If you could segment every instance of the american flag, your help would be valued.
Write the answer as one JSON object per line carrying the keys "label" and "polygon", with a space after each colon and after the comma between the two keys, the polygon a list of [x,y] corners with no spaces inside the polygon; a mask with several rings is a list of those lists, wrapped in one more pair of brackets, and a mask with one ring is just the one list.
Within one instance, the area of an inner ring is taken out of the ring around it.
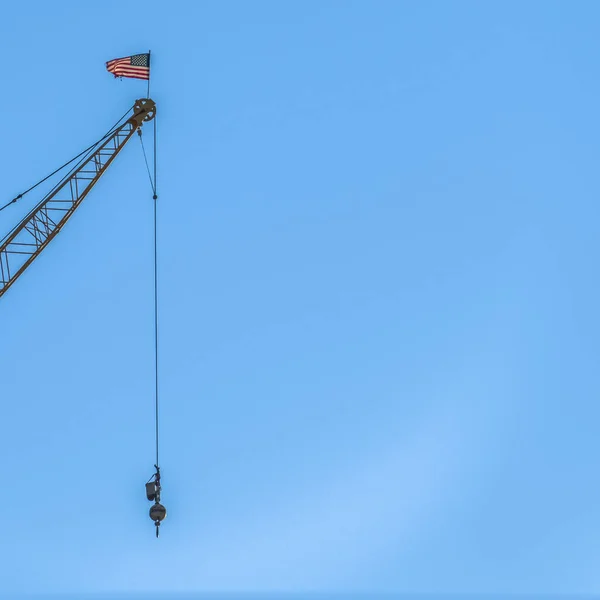
{"label": "american flag", "polygon": [[106,63],[106,69],[116,77],[127,77],[148,80],[150,75],[150,56],[147,52],[146,54],[139,54],[127,57],[114,59]]}

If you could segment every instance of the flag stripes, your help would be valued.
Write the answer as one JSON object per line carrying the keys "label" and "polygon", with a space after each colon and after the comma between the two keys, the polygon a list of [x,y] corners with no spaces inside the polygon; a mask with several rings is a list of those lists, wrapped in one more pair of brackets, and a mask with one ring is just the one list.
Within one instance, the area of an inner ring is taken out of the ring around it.
{"label": "flag stripes", "polygon": [[150,75],[150,54],[140,54],[127,57],[114,59],[106,63],[106,69],[116,77],[127,77],[148,80]]}

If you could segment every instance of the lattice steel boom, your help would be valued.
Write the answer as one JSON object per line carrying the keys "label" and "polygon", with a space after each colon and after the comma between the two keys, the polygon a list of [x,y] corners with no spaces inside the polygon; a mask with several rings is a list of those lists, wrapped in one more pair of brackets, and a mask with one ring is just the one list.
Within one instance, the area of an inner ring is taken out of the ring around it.
{"label": "lattice steel boom", "polygon": [[141,127],[143,122],[153,119],[155,115],[155,103],[150,99],[140,99],[135,102],[132,116],[101,142],[48,194],[34,208],[0,243],[0,298],[59,232],[135,132]]}

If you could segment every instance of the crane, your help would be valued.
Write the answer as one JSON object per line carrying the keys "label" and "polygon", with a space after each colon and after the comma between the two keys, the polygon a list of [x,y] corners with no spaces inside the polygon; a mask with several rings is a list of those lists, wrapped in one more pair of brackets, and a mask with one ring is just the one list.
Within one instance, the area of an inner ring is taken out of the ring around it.
{"label": "crane", "polygon": [[[0,299],[7,291],[40,254],[63,227],[116,157],[137,130],[141,133],[142,123],[154,119],[156,110],[155,102],[148,98],[136,100],[133,109],[133,113],[125,122],[118,124],[94,145],[89,150],[79,162],[0,242]],[[19,195],[12,202],[23,196]]]}
{"label": "crane", "polygon": [[[137,131],[140,136],[143,123],[155,119],[156,107],[154,100],[143,98],[135,101],[130,117],[125,119],[130,111],[106,134],[94,144],[49,176],[16,197],[3,208],[18,200],[25,194],[75,160],[81,159],[0,242],[0,298],[4,295],[7,291],[41,253],[64,226],[123,148]],[[158,462],[158,374],[156,385],[156,440],[157,448],[156,471],[146,486],[147,499],[155,503],[148,512],[156,527],[156,536],[158,538],[160,522],[166,517],[166,509],[160,502],[161,483]],[[155,256],[155,295],[156,293],[156,254]],[[153,183],[154,201],[158,197]],[[156,204],[155,206],[155,236],[156,234]],[[158,362],[156,368],[158,373]]]}

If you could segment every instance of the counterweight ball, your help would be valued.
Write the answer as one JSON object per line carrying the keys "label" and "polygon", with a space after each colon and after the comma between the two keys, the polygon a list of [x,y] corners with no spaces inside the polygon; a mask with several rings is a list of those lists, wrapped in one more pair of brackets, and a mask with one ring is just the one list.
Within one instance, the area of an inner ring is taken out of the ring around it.
{"label": "counterweight ball", "polygon": [[165,507],[157,501],[150,509],[149,514],[150,518],[158,525],[161,521],[165,519],[167,513]]}

